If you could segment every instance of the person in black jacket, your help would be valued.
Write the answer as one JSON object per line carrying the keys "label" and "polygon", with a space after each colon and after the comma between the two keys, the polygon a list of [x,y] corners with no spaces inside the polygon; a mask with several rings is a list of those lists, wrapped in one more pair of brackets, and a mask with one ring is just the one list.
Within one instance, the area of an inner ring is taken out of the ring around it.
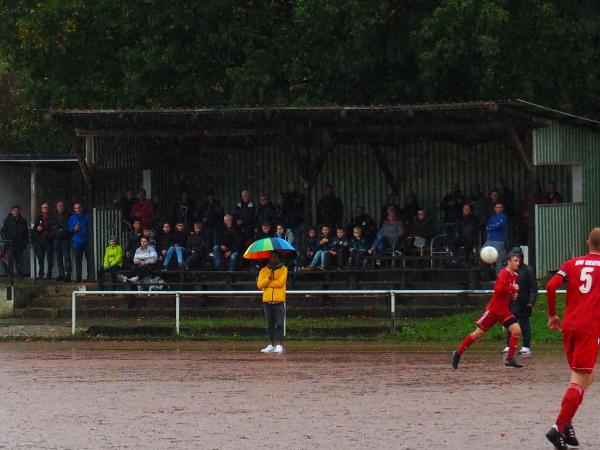
{"label": "person in black jacket", "polygon": [[451,236],[454,230],[454,226],[461,215],[461,209],[465,202],[465,198],[459,188],[458,184],[456,182],[451,185],[449,193],[444,197],[440,203],[440,208],[443,212],[444,233]]}
{"label": "person in black jacket", "polygon": [[167,271],[174,254],[176,256],[179,269],[184,269],[184,258],[187,242],[187,236],[185,232],[185,225],[181,220],[176,223],[175,231],[172,234],[171,244],[168,248],[163,260],[163,271]]}
{"label": "person in black jacket", "polygon": [[472,256],[473,249],[477,245],[480,225],[476,217],[472,214],[472,210],[469,203],[464,203],[462,210],[462,215],[457,221],[455,227],[455,234],[453,242],[453,249],[456,253],[462,246],[464,250],[464,256],[468,257]]}
{"label": "person in black jacket", "polygon": [[296,183],[290,182],[288,185],[287,192],[282,193],[281,212],[279,219],[284,222],[286,228],[292,229],[294,233],[298,234],[299,229],[304,225],[304,194],[297,191]]}
{"label": "person in black jacket", "polygon": [[214,259],[213,261],[215,269],[220,270],[225,270],[225,263],[229,260],[228,271],[233,271],[237,270],[239,262],[243,239],[234,224],[232,215],[226,214],[223,221],[223,226],[215,231],[214,236],[214,243],[212,251]]}
{"label": "person in black jacket", "polygon": [[11,279],[14,275],[18,277],[22,276],[22,253],[29,241],[29,233],[27,224],[25,220],[21,215],[19,206],[13,206],[10,213],[5,219],[1,230],[3,239],[9,241],[4,245],[8,250],[8,264],[7,273]]}
{"label": "person in black jacket", "polygon": [[186,268],[203,266],[207,261],[210,245],[208,232],[204,228],[204,224],[200,222],[195,222],[193,226],[193,231],[188,236],[186,246],[187,256],[185,264]]}
{"label": "person in black jacket", "polygon": [[[520,263],[518,271],[519,283],[519,289],[517,299],[509,303],[510,310],[517,318],[522,331],[523,345],[519,352],[522,355],[531,355],[531,341],[532,335],[530,321],[531,314],[537,298],[538,287],[534,269],[523,262],[524,256],[521,247],[514,247],[511,253],[518,255],[520,259]],[[504,348],[505,352],[508,352],[508,348]],[[508,338],[511,336],[507,336],[507,347],[508,345]]]}
{"label": "person in black jacket", "polygon": [[169,249],[173,245],[174,239],[174,233],[171,226],[170,222],[165,222],[162,227],[162,231],[157,238],[156,243],[156,249],[158,256],[159,262],[163,263]]}
{"label": "person in black jacket", "polygon": [[56,202],[56,209],[53,220],[53,233],[54,237],[53,242],[57,265],[59,273],[57,281],[61,281],[70,282],[72,274],[71,259],[71,236],[68,227],[69,219],[71,215],[66,209],[63,201]]}
{"label": "person in black jacket", "polygon": [[[36,218],[31,231],[32,242],[38,262],[38,278],[42,279],[51,280],[53,267],[53,233],[54,231],[53,218],[50,213],[49,204],[46,202],[41,205],[41,212]],[[47,262],[48,262],[46,275],[44,277],[44,269],[47,256]]]}
{"label": "person in black jacket", "polygon": [[237,203],[235,208],[234,215],[237,228],[242,238],[245,242],[249,242],[253,237],[255,232],[254,228],[256,219],[256,205],[250,198],[250,193],[245,189],[241,194],[240,202]]}
{"label": "person in black jacket", "polygon": [[184,223],[186,227],[191,227],[194,221],[196,213],[196,205],[195,201],[191,198],[188,191],[182,191],[179,199],[173,210],[172,218],[174,223],[180,222]]}
{"label": "person in black jacket", "polygon": [[212,233],[220,228],[222,224],[224,213],[224,209],[220,201],[215,196],[215,190],[209,189],[206,193],[206,200],[201,205],[196,215],[198,220],[202,220],[205,225],[206,232]]}
{"label": "person in black jacket", "polygon": [[335,227],[342,223],[344,211],[343,205],[340,199],[334,195],[334,191],[333,186],[329,184],[325,186],[323,197],[318,201],[316,209],[317,223],[320,225],[326,225]]}
{"label": "person in black jacket", "polygon": [[134,220],[132,224],[132,229],[127,233],[125,249],[125,255],[124,262],[126,266],[132,266],[135,252],[140,245],[140,241],[143,236],[143,229],[142,224],[140,220]]}
{"label": "person in black jacket", "polygon": [[360,227],[362,231],[362,237],[370,244],[375,238],[377,231],[376,222],[365,212],[364,207],[360,206],[356,210],[356,215],[350,222],[347,228],[347,234],[351,235],[356,227]]}
{"label": "person in black jacket", "polygon": [[265,224],[265,223],[269,223],[272,228],[277,218],[277,209],[270,199],[266,193],[261,193],[259,196],[259,200],[256,209],[256,227],[261,226]]}

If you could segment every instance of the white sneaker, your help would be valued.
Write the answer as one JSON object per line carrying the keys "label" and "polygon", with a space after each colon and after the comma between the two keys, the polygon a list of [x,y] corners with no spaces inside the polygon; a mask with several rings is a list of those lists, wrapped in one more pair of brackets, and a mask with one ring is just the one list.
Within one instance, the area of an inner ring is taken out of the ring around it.
{"label": "white sneaker", "polygon": [[276,345],[273,351],[275,353],[283,353],[284,349],[283,349],[282,345],[278,345],[280,344]]}
{"label": "white sneaker", "polygon": [[275,349],[275,347],[271,344],[269,344],[269,345],[262,349],[261,350],[262,353],[270,353],[274,351]]}
{"label": "white sneaker", "polygon": [[509,352],[509,348],[508,346],[504,348],[502,352],[503,354],[507,354]]}
{"label": "white sneaker", "polygon": [[139,277],[138,276],[135,276],[130,278],[129,277],[129,281],[133,283],[137,283],[139,281]]}
{"label": "white sneaker", "polygon": [[522,347],[519,351],[519,354],[524,355],[531,355],[532,352],[530,348],[526,347]]}
{"label": "white sneaker", "polygon": [[119,275],[118,278],[120,282],[125,283],[129,280],[128,279],[125,275]]}

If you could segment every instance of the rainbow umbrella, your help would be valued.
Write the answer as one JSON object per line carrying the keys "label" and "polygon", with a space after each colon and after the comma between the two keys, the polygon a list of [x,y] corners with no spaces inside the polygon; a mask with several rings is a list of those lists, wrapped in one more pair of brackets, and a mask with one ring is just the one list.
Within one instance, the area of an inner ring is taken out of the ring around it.
{"label": "rainbow umbrella", "polygon": [[289,243],[283,239],[275,237],[273,238],[266,238],[258,240],[251,244],[243,255],[244,258],[249,259],[268,259],[273,251],[290,252],[296,251],[295,248]]}

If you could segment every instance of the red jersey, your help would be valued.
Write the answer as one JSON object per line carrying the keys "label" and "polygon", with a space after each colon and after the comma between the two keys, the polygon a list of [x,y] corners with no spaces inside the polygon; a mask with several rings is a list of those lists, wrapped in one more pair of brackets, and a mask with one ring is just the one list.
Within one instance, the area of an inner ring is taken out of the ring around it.
{"label": "red jersey", "polygon": [[492,297],[485,308],[500,316],[505,316],[510,314],[509,303],[513,301],[513,297],[517,292],[515,288],[515,284],[518,284],[518,274],[510,271],[506,268],[503,268],[499,273],[494,287],[494,291]]}
{"label": "red jersey", "polygon": [[578,331],[591,334],[600,338],[600,254],[590,254],[567,260],[556,274],[562,277],[567,283],[566,303],[562,325],[562,330]]}

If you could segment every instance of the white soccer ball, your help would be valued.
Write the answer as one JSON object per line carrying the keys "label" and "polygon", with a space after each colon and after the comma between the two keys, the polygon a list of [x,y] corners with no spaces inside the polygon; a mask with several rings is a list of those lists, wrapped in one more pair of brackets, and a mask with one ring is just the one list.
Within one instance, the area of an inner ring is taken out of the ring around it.
{"label": "white soccer ball", "polygon": [[498,258],[498,252],[496,248],[491,246],[486,246],[480,249],[480,257],[483,262],[487,264],[492,264],[496,262]]}

